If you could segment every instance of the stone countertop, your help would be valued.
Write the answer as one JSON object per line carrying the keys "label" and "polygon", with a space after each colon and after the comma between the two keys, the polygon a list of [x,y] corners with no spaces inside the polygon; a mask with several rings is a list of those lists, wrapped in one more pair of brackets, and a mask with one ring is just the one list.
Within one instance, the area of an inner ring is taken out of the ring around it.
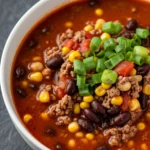
{"label": "stone countertop", "polygon": [[[2,55],[3,48],[6,41],[12,29],[17,22],[26,11],[38,1],[39,0],[0,0],[0,55]],[[9,116],[4,104],[1,92],[0,93],[0,150],[31,150],[31,149],[25,142],[19,134],[12,123]]]}

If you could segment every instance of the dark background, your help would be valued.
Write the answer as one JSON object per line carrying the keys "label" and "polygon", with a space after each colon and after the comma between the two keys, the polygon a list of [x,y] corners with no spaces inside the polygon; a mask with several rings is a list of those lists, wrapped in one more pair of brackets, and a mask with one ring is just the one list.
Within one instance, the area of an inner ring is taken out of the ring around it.
{"label": "dark background", "polygon": [[[3,49],[4,45],[12,29],[16,23],[26,11],[38,1],[39,0],[0,0],[0,59]],[[1,92],[0,93],[0,150],[31,150],[27,144],[24,141],[15,128],[11,121],[7,111],[4,104]]]}

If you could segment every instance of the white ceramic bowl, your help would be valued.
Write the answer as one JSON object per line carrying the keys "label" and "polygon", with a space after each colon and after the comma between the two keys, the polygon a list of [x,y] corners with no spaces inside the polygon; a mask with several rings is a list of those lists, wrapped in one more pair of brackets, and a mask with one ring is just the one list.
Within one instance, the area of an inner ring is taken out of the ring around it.
{"label": "white ceramic bowl", "polygon": [[12,63],[18,47],[20,43],[28,31],[43,17],[48,13],[52,11],[55,8],[64,4],[65,3],[71,2],[73,0],[41,0],[36,4],[21,18],[12,31],[5,45],[1,61],[0,78],[1,84],[1,88],[4,101],[9,114],[16,128],[21,135],[31,148],[35,150],[46,150],[50,149],[46,147],[32,136],[24,126],[20,120],[14,105],[11,94],[10,85],[10,76]]}

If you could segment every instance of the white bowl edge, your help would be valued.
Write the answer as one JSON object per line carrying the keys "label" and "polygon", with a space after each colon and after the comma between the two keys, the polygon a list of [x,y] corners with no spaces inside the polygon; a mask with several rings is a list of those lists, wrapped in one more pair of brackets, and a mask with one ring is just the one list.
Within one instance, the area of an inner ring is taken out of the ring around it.
{"label": "white bowl edge", "polygon": [[37,150],[49,150],[49,149],[32,136],[30,133],[24,126],[21,122],[17,113],[12,99],[10,87],[10,80],[11,66],[18,47],[20,43],[26,34],[41,18],[58,6],[62,6],[60,5],[67,2],[70,2],[70,0],[42,0],[38,2],[35,5],[25,13],[15,26],[11,33],[10,34],[4,48],[1,60],[0,73],[0,78],[2,95],[8,112],[16,128],[21,135],[31,148]]}

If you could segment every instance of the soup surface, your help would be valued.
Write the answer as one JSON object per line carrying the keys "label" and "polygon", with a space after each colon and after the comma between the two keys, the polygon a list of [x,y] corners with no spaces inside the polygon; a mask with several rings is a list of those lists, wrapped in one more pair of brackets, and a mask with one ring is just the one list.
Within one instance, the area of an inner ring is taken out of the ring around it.
{"label": "soup surface", "polygon": [[31,134],[42,143],[51,149],[60,150],[70,149],[75,150],[94,150],[92,149],[101,150],[146,150],[150,149],[150,144],[148,139],[150,138],[150,113],[148,108],[150,91],[150,77],[149,73],[150,65],[150,59],[148,55],[150,46],[149,25],[150,3],[140,0],[84,0],[67,5],[57,10],[38,23],[29,33],[19,47],[14,63],[12,71],[12,93],[14,102],[19,115],[22,121]]}

